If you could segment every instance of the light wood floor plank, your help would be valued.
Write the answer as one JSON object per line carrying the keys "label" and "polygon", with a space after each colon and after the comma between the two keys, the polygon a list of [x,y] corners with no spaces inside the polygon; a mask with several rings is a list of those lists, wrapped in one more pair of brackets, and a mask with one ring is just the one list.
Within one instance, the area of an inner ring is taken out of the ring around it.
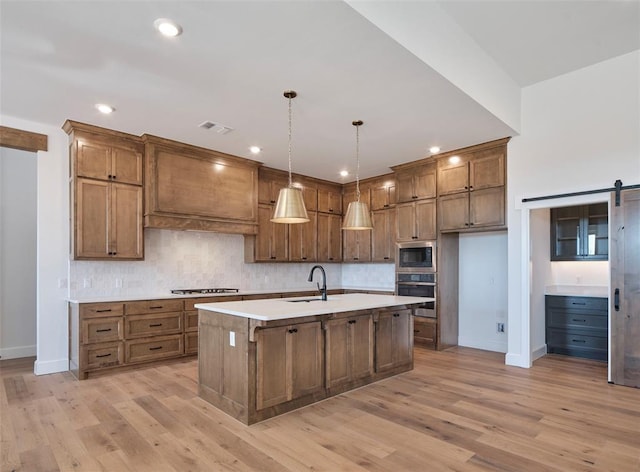
{"label": "light wood floor plank", "polygon": [[106,373],[78,382],[68,372],[43,376],[33,375],[33,359],[0,361],[1,471],[155,472],[212,471],[252,472],[347,471],[390,472],[585,471],[640,472],[640,390],[607,384],[605,363],[559,356],[546,356],[536,361],[530,370],[504,366],[504,354],[455,347],[442,352],[416,349],[414,370],[248,427],[223,413],[197,396],[197,358],[144,366],[132,370]]}

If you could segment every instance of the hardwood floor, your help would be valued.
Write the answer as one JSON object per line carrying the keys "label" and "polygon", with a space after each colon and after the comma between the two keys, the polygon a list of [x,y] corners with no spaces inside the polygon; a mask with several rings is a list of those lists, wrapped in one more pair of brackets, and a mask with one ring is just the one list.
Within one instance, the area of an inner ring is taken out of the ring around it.
{"label": "hardwood floor", "polygon": [[606,380],[606,363],[546,355],[529,370],[505,366],[501,354],[457,347],[443,352],[416,350],[415,370],[248,427],[219,411],[197,396],[197,360],[190,359],[77,381],[68,373],[33,376],[33,360],[1,361],[1,471],[8,471],[262,471],[640,471],[640,389],[609,385]]}

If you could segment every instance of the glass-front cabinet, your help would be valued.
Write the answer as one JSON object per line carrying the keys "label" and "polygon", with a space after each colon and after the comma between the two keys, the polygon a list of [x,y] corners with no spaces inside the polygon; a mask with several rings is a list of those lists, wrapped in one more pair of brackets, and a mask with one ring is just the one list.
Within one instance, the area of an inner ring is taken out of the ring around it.
{"label": "glass-front cabinet", "polygon": [[604,260],[608,260],[608,203],[603,203],[566,207],[551,208],[551,261]]}

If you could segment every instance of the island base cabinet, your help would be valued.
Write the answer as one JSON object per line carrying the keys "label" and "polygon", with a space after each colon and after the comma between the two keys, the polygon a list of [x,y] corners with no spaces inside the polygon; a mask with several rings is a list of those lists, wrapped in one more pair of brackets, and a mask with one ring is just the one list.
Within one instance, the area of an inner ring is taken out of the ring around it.
{"label": "island base cabinet", "polygon": [[376,345],[376,360],[375,364],[376,372],[386,371],[407,365],[413,366],[413,321],[412,310],[408,309],[402,310],[385,310],[378,313],[376,325],[376,337],[375,341]]}
{"label": "island base cabinet", "polygon": [[371,314],[355,316],[327,321],[325,334],[326,384],[327,388],[333,388],[352,384],[363,378],[370,378],[373,374],[373,331],[373,318]]}

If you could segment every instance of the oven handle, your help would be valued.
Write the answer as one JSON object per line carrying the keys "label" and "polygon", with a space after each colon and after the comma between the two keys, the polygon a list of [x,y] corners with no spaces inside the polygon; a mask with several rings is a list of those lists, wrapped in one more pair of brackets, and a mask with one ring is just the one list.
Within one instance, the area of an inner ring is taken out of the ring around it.
{"label": "oven handle", "polygon": [[406,286],[436,286],[436,283],[424,282],[397,282],[397,285]]}

